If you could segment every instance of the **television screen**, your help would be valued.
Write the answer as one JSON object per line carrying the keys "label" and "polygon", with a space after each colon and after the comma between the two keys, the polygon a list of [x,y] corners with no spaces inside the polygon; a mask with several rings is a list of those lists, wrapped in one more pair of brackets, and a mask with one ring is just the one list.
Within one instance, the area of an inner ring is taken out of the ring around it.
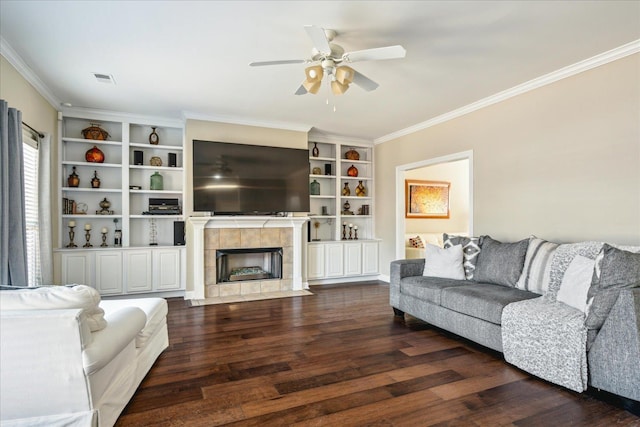
{"label": "television screen", "polygon": [[207,212],[218,214],[271,214],[289,212],[309,212],[309,150],[195,140],[193,140],[193,193],[194,211]]}

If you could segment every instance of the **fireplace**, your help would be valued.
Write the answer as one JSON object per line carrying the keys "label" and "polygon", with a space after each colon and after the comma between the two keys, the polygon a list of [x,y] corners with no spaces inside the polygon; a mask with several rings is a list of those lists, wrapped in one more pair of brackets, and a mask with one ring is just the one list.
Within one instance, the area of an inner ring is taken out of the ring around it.
{"label": "fireplace", "polygon": [[282,265],[283,247],[273,247],[270,248],[216,249],[216,270],[217,272],[216,283],[221,283],[239,281],[275,279],[282,279]]}

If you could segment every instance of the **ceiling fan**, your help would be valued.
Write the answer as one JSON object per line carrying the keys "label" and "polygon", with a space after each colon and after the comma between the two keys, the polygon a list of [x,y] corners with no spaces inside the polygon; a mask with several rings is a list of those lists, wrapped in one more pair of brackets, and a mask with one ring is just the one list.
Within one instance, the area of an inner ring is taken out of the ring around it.
{"label": "ceiling fan", "polygon": [[347,91],[350,84],[354,83],[367,91],[375,90],[379,85],[375,82],[352,68],[344,64],[364,61],[403,58],[406,54],[406,50],[400,45],[368,49],[350,52],[345,52],[342,47],[332,42],[337,35],[336,31],[325,29],[312,25],[308,25],[304,27],[314,46],[309,59],[278,60],[251,62],[249,66],[261,66],[295,64],[314,64],[305,69],[306,78],[295,93],[297,95],[303,95],[307,93],[316,94],[321,86],[322,80],[325,75],[330,83],[332,91],[335,95],[340,95]]}

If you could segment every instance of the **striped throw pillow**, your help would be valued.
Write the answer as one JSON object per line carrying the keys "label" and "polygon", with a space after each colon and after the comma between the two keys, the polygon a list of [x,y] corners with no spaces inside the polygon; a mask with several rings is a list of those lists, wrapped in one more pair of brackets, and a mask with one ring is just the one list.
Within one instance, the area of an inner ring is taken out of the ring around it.
{"label": "striped throw pillow", "polygon": [[555,252],[559,245],[536,237],[531,237],[525,258],[523,271],[516,285],[516,288],[533,292],[542,295],[546,292],[549,286],[551,261]]}

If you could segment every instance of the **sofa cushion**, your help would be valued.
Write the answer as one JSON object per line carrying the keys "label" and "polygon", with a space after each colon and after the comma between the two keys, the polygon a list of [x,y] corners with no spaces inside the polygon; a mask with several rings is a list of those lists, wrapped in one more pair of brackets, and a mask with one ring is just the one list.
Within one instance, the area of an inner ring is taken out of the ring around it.
{"label": "sofa cushion", "polygon": [[416,248],[423,248],[425,247],[424,243],[419,235],[416,236],[411,238],[409,238],[409,243],[411,247]]}
{"label": "sofa cushion", "polygon": [[166,323],[166,317],[168,313],[168,308],[166,300],[159,298],[138,298],[136,299],[127,299],[105,300],[101,301],[100,306],[108,313],[114,312],[125,307],[136,307],[142,310],[146,316],[146,321],[144,327],[136,334],[136,347],[139,348],[143,347],[153,335],[157,329]]}
{"label": "sofa cushion", "polygon": [[581,311],[582,313],[586,313],[587,301],[587,294],[590,287],[595,264],[595,260],[586,257],[576,256],[569,265],[565,273],[559,290],[557,294],[557,301],[563,303]]}
{"label": "sofa cushion", "polygon": [[457,245],[462,245],[464,259],[463,264],[465,272],[465,278],[471,281],[474,277],[474,272],[476,268],[477,259],[480,252],[480,237],[468,237],[443,233],[444,247],[447,248]]}
{"label": "sofa cushion", "polygon": [[519,289],[483,283],[477,283],[471,284],[467,283],[461,286],[444,288],[441,293],[441,305],[451,310],[487,321],[496,324],[500,325],[503,308],[509,303],[540,297],[537,294]]}
{"label": "sofa cushion", "polygon": [[590,303],[585,324],[589,329],[597,329],[601,328],[609,314],[619,295],[620,290],[640,287],[640,254],[622,250],[606,244],[602,248],[603,257],[598,270],[594,273],[588,297],[593,298]]}
{"label": "sofa cushion", "polygon": [[49,286],[37,288],[25,288],[17,290],[5,291],[0,292],[0,310],[36,310],[59,309],[72,309],[74,308],[83,309],[82,316],[92,332],[98,331],[104,329],[107,324],[104,318],[104,310],[99,307],[100,297],[99,292],[95,289],[85,285],[76,285],[72,286]]}
{"label": "sofa cushion", "polygon": [[444,278],[462,280],[466,279],[463,266],[463,257],[462,246],[458,245],[445,249],[428,243],[425,249],[425,265],[423,271],[423,276]]}
{"label": "sofa cushion", "polygon": [[481,241],[481,248],[476,266],[474,277],[474,281],[501,285],[504,286],[515,287],[517,282],[521,275],[528,246],[529,246],[529,239],[525,239],[514,243],[503,243],[493,239],[488,236],[482,236]]}
{"label": "sofa cushion", "polygon": [[542,295],[545,293],[548,288],[551,262],[554,254],[559,244],[550,242],[533,236],[530,240],[525,258],[523,270],[521,275],[515,286],[519,289],[530,291]]}
{"label": "sofa cushion", "polygon": [[418,299],[431,302],[437,305],[441,305],[441,291],[446,288],[466,285],[469,283],[463,280],[458,280],[419,276],[412,276],[401,279],[400,284],[400,292]]}
{"label": "sofa cushion", "polygon": [[601,251],[603,242],[585,241],[576,243],[566,244],[562,244],[558,246],[553,256],[549,270],[549,282],[547,290],[544,294],[545,299],[549,301],[556,301],[556,295],[561,286],[564,275],[572,260],[577,256],[582,256],[594,260]]}

